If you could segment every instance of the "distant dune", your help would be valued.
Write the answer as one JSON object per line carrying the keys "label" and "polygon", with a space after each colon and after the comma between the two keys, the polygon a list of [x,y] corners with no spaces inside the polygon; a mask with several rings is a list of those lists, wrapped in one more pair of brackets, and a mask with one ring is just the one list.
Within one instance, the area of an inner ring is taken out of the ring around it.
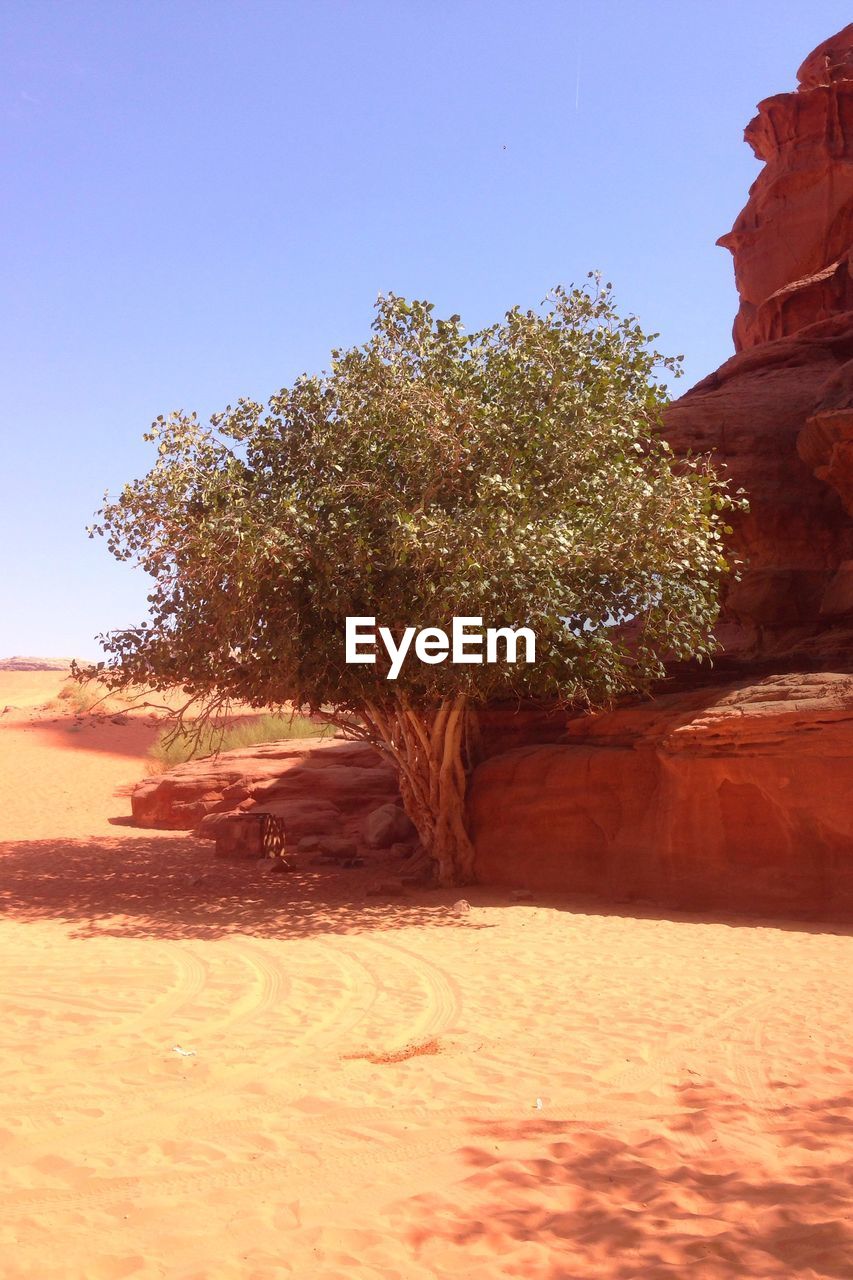
{"label": "distant dune", "polygon": [[[0,659],[0,671],[62,671],[68,669],[74,659],[67,657],[47,657],[14,656]],[[83,660],[78,658],[77,661],[83,664]]]}

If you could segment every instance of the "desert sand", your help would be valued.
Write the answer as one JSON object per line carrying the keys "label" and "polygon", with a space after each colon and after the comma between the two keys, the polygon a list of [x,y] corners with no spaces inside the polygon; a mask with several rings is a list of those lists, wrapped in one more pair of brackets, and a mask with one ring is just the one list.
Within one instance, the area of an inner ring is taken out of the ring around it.
{"label": "desert sand", "polygon": [[850,1173],[853,951],[851,931],[825,924],[691,918],[550,899],[518,902],[482,887],[466,893],[471,910],[454,910],[455,895],[428,890],[388,903],[364,896],[364,872],[321,868],[273,877],[258,866],[214,862],[210,846],[188,836],[133,829],[127,797],[157,726],[135,714],[122,723],[36,709],[56,693],[61,676],[38,672],[0,674],[0,772],[2,1023],[0,1272],[4,1278],[224,1280],[467,1277],[741,1280],[745,1277],[853,1277],[853,1190]]}

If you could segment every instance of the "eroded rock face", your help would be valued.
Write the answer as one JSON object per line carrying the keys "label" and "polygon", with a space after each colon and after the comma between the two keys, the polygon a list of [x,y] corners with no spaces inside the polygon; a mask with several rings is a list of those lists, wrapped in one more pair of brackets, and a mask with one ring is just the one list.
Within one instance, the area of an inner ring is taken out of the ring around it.
{"label": "eroded rock face", "polygon": [[670,407],[666,431],[677,452],[709,452],[750,500],[750,512],[734,518],[734,549],[747,564],[743,577],[727,594],[719,635],[729,658],[749,663],[766,660],[832,667],[853,653],[853,622],[846,566],[853,556],[853,201],[853,23],[818,47],[800,67],[798,91],[765,99],[745,134],[764,166],[732,231],[719,242],[732,250],[740,303],[734,331],[736,355]]}
{"label": "eroded rock face", "polygon": [[816,324],[798,334],[738,354],[671,406],[666,417],[666,433],[677,452],[711,452],[728,475],[733,489],[743,489],[749,497],[750,512],[733,516],[734,550],[745,563],[742,580],[728,589],[719,636],[729,656],[746,662],[787,655],[793,663],[816,645],[819,665],[836,665],[845,650],[853,653],[853,615],[838,608],[837,576],[843,564],[853,558],[853,521],[845,504],[853,494],[853,442],[846,434],[853,411],[853,312]]}
{"label": "eroded rock face", "polygon": [[765,166],[750,190],[749,200],[730,231],[717,242],[732,250],[741,305],[733,329],[738,351],[798,332],[806,326],[853,307],[853,282],[850,253],[853,228],[853,23],[818,47],[800,66],[797,91],[775,95],[759,103],[758,114],[745,129],[745,139]]}
{"label": "eroded rock face", "polygon": [[622,901],[642,898],[686,909],[717,907],[755,912],[784,910],[842,917],[853,917],[853,676],[832,674],[785,675],[667,697],[571,722],[565,745],[528,746],[494,757],[476,770],[469,805],[480,880],[538,890],[589,893]]}

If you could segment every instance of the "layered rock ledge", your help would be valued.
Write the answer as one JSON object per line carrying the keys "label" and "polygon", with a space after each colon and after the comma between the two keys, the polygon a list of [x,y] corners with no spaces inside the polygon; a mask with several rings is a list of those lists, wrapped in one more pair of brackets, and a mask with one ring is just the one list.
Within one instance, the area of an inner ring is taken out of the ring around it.
{"label": "layered rock ledge", "polygon": [[265,811],[284,819],[289,838],[295,841],[312,835],[360,833],[371,811],[396,799],[398,790],[395,771],[376,750],[364,743],[323,738],[309,738],[258,745],[183,764],[142,781],[132,792],[132,813],[137,826],[182,830],[196,829],[213,838],[218,816]]}

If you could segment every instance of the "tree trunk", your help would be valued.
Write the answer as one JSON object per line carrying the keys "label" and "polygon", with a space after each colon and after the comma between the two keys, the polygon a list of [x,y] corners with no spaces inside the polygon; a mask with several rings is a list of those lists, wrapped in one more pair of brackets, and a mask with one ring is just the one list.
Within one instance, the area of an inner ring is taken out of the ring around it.
{"label": "tree trunk", "polygon": [[401,793],[406,811],[417,830],[425,852],[434,861],[437,884],[445,886],[470,884],[474,878],[474,850],[466,825],[465,805],[468,775],[476,760],[477,721],[465,694],[443,700],[437,707],[428,710],[411,706],[404,698],[397,698],[391,706],[370,705],[366,709],[365,720],[375,736],[391,754],[399,771]]}

